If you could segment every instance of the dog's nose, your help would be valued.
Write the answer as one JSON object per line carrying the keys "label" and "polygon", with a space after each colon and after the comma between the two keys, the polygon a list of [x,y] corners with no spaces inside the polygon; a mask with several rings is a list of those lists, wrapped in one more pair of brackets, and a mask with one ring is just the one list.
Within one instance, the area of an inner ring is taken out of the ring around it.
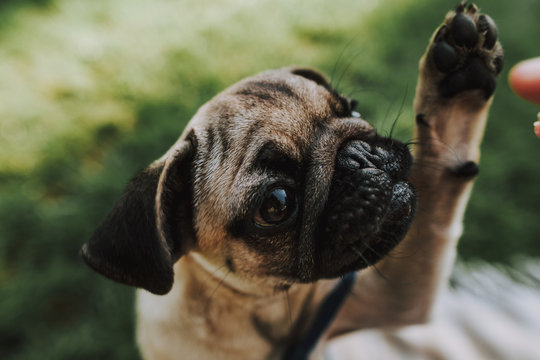
{"label": "dog's nose", "polygon": [[336,161],[336,166],[343,170],[355,171],[359,169],[366,169],[370,168],[384,171],[396,182],[401,180],[405,180],[408,176],[412,161],[410,153],[405,145],[392,139],[380,138],[373,142],[369,142],[361,140],[350,140],[342,146],[338,153]]}
{"label": "dog's nose", "polygon": [[336,168],[336,172],[326,208],[327,218],[325,230],[335,246],[343,246],[354,242],[361,238],[366,239],[378,232],[392,199],[394,183],[386,172],[379,169],[369,167],[350,171]]}
{"label": "dog's nose", "polygon": [[415,207],[415,192],[407,181],[412,159],[405,144],[389,139],[375,137],[370,139],[346,141],[340,148],[336,157],[336,164],[325,207],[319,218],[319,230],[315,243],[317,247],[320,265],[318,271],[326,277],[336,276],[345,272],[362,268],[373,264],[384,256],[403,238],[413,219]]}

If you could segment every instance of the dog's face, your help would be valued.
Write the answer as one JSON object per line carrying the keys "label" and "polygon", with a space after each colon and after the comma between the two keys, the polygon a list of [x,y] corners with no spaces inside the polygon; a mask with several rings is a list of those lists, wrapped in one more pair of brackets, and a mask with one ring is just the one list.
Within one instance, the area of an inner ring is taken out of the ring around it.
{"label": "dog's face", "polygon": [[310,70],[292,69],[266,72],[238,83],[217,96],[199,110],[174,148],[130,183],[123,198],[83,249],[83,256],[92,267],[116,280],[145,288],[156,293],[166,293],[171,287],[172,263],[189,251],[195,251],[217,267],[225,267],[240,278],[265,282],[274,287],[335,277],[373,264],[390,251],[404,236],[412,220],[415,201],[414,193],[407,179],[412,160],[407,147],[400,142],[378,136],[373,128],[354,112],[354,102],[338,95],[319,74]]}

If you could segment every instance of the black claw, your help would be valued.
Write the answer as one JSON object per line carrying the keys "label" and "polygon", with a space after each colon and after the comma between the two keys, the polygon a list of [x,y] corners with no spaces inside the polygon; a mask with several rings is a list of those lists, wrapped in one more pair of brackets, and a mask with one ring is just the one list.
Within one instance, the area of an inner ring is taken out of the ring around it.
{"label": "black claw", "polygon": [[498,35],[498,31],[495,23],[492,18],[486,15],[481,15],[478,20],[478,30],[482,33],[484,33],[485,40],[484,41],[483,47],[487,49],[491,49],[495,46],[497,39]]}
{"label": "black claw", "polygon": [[473,48],[476,44],[478,39],[478,32],[475,24],[473,20],[468,16],[461,13],[456,15],[453,19],[450,27],[452,35],[456,44],[460,46],[465,46],[469,48]]}
{"label": "black claw", "polygon": [[446,73],[453,69],[458,63],[459,57],[457,53],[453,47],[446,42],[442,41],[435,46],[433,51],[433,55],[435,64],[439,71]]}
{"label": "black claw", "polygon": [[467,4],[467,2],[465,1],[461,1],[457,6],[455,10],[457,14],[458,13],[462,13],[464,10]]}
{"label": "black claw", "polygon": [[442,25],[437,32],[434,39],[434,43],[435,41],[436,43],[442,41],[447,29],[447,27],[446,25]]}
{"label": "black claw", "polygon": [[473,3],[472,3],[467,7],[467,11],[471,14],[475,14],[478,10],[477,6]]}

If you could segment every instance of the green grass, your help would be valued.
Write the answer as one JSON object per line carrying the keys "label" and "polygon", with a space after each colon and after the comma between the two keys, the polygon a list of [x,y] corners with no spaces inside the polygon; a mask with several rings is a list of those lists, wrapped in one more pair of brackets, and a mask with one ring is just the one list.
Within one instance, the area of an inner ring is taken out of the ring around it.
{"label": "green grass", "polygon": [[[431,33],[454,2],[440,0],[396,1],[312,1],[299,4],[286,0],[263,0],[250,5],[240,0],[186,1],[99,0],[91,2],[67,0],[17,3],[10,1],[0,3],[0,79],[0,245],[0,351],[3,359],[133,359],[138,357],[134,341],[133,290],[106,280],[90,271],[77,256],[79,248],[115,201],[127,180],[170,147],[197,108],[219,91],[243,77],[267,69],[297,64],[316,67],[331,75],[333,83],[359,101],[359,111],[386,134],[397,117],[397,137],[409,141],[413,115],[411,107],[417,73],[417,62]],[[497,1],[478,4],[497,21],[508,64],[502,74],[486,132],[480,175],[467,213],[465,232],[459,249],[462,258],[509,262],[518,255],[540,256],[539,229],[540,169],[534,157],[540,155],[540,142],[533,137],[531,125],[538,108],[519,100],[509,90],[506,78],[510,65],[522,59],[538,55],[540,3],[536,0]]]}

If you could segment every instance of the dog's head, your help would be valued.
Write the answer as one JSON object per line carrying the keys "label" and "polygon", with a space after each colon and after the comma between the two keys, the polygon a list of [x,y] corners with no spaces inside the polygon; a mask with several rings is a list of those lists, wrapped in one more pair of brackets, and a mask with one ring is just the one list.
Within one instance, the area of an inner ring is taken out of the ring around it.
{"label": "dog's head", "polygon": [[176,144],[161,158],[132,180],[118,203],[83,248],[82,253],[87,263],[97,271],[117,281],[145,288],[156,294],[166,294],[173,285],[173,263],[192,250],[217,267],[223,266],[247,281],[265,281],[274,286],[332,278],[373,264],[390,251],[404,236],[412,220],[415,201],[414,193],[407,179],[412,157],[404,144],[391,139],[378,136],[373,128],[354,111],[355,102],[337,94],[320,74],[308,69],[288,69],[266,72],[234,85],[203,106],[193,118]]}

